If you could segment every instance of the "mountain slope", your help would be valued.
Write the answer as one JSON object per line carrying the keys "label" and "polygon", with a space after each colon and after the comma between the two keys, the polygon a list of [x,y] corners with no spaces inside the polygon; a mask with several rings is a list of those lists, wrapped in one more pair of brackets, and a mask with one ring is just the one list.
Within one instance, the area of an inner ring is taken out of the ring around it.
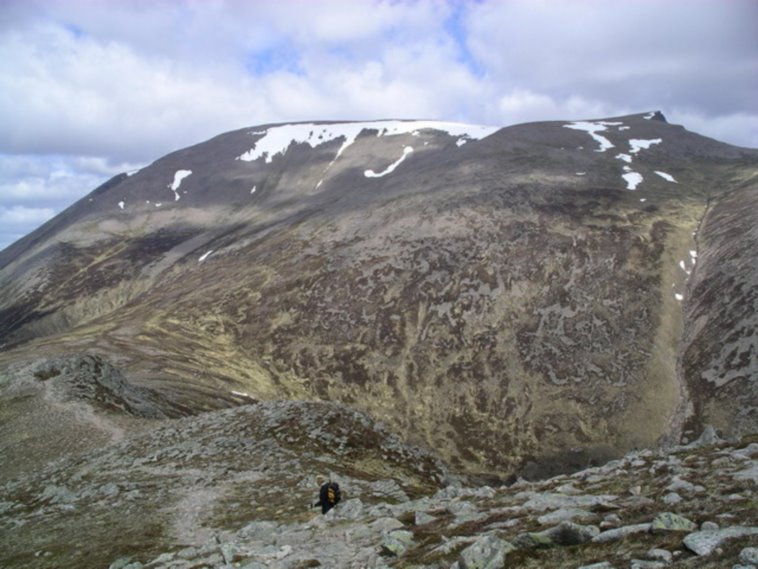
{"label": "mountain slope", "polygon": [[[0,254],[0,364],[83,353],[104,357],[138,387],[154,390],[175,408],[193,412],[235,404],[235,391],[260,399],[337,400],[381,418],[409,441],[432,448],[457,467],[475,471],[543,475],[604,460],[711,423],[732,434],[755,431],[756,324],[756,259],[754,209],[745,206],[756,201],[758,152],[722,144],[668,124],[658,112],[596,121],[534,123],[500,129],[411,121],[269,125],[229,133],[169,155],[133,175],[115,177],[55,219]],[[726,254],[732,271],[720,264]]]}

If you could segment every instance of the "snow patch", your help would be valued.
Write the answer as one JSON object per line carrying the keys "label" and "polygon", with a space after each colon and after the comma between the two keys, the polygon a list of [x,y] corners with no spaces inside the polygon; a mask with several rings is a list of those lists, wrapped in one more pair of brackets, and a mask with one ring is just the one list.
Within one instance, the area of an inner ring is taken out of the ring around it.
{"label": "snow patch", "polygon": [[413,148],[409,146],[405,146],[403,150],[403,155],[396,161],[388,166],[386,169],[379,173],[377,173],[370,169],[363,172],[365,177],[373,178],[382,177],[394,171],[399,164],[403,162],[408,155],[413,152]]}
{"label": "snow patch", "polygon": [[683,295],[678,293],[675,293],[674,296],[676,300],[681,301],[684,299]]}
{"label": "snow patch", "polygon": [[627,183],[627,188],[625,189],[631,190],[635,190],[639,184],[643,181],[642,175],[636,172],[629,172],[621,176]]}
{"label": "snow patch", "polygon": [[620,131],[630,130],[632,128],[628,126],[621,126],[617,129]]}
{"label": "snow patch", "polygon": [[156,204],[155,202],[155,207],[161,207],[162,205],[162,203],[161,202],[157,202]]}
{"label": "snow patch", "polygon": [[667,173],[660,171],[655,171],[655,175],[656,174],[666,180],[673,183],[678,183],[674,178],[674,177]]}
{"label": "snow patch", "polygon": [[335,161],[357,138],[364,130],[377,130],[377,136],[389,136],[405,134],[413,134],[417,136],[421,130],[428,129],[446,132],[451,136],[468,140],[479,140],[497,131],[500,127],[494,127],[435,121],[374,121],[368,122],[344,123],[320,125],[312,123],[288,124],[273,127],[252,133],[256,135],[264,134],[255,143],[253,148],[238,157],[241,161],[254,161],[264,157],[266,163],[271,163],[274,157],[286,153],[291,144],[307,144],[313,148],[341,138],[343,141],[335,157]]}
{"label": "snow patch", "polygon": [[652,145],[661,143],[663,139],[657,138],[659,139],[651,139],[647,140],[643,139],[629,139],[630,149],[630,153],[634,154],[638,153],[641,149],[649,149]]}
{"label": "snow patch", "polygon": [[130,177],[138,173],[141,169],[137,169],[130,171],[126,172],[126,174],[129,178]]}
{"label": "snow patch", "polygon": [[650,120],[654,118],[655,116],[655,112],[650,112],[650,113],[644,116],[643,118],[647,120]]}
{"label": "snow patch", "polygon": [[615,158],[621,160],[625,162],[630,163],[632,162],[632,156],[628,154],[621,153],[615,156]]}
{"label": "snow patch", "polygon": [[646,198],[642,198],[641,197],[640,202],[645,202],[647,201]]}
{"label": "snow patch", "polygon": [[212,254],[213,250],[209,250],[201,256],[199,257],[198,262],[203,262],[208,256]]}
{"label": "snow patch", "polygon": [[169,186],[175,195],[175,201],[179,201],[180,197],[178,190],[183,180],[187,177],[192,174],[192,170],[179,170],[175,172],[173,183]]}
{"label": "snow patch", "polygon": [[576,172],[576,175],[579,176],[585,176],[586,174],[586,172]]}
{"label": "snow patch", "polygon": [[118,204],[119,208],[123,210],[125,206],[125,202],[123,201],[119,201]]}
{"label": "snow patch", "polygon": [[577,130],[582,130],[590,134],[593,139],[597,141],[600,147],[595,152],[604,152],[608,149],[615,146],[606,138],[596,133],[599,132],[606,131],[608,126],[613,126],[623,124],[619,123],[601,121],[597,122],[578,121],[563,126],[565,128],[569,128]]}
{"label": "snow patch", "polygon": [[697,251],[693,250],[690,250],[689,253],[694,263],[694,261],[697,257],[698,256]]}
{"label": "snow patch", "polygon": [[255,187],[254,185],[250,192],[251,195],[255,193],[257,189],[257,184]]}

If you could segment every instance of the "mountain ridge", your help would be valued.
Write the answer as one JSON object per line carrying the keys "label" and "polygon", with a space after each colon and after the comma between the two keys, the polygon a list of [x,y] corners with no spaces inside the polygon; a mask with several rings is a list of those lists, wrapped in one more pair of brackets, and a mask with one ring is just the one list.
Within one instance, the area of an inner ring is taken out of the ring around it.
{"label": "mountain ridge", "polygon": [[[688,336],[688,350],[703,353],[705,340],[719,347],[693,367],[679,361],[679,339],[686,326],[681,309],[700,248],[694,238],[710,211],[735,219],[746,244],[755,239],[748,213],[736,203],[718,208],[729,191],[755,196],[755,150],[734,148],[667,123],[661,114],[650,113],[584,121],[546,121],[496,129],[480,139],[411,121],[299,123],[301,143],[276,135],[288,125],[266,125],[233,131],[170,154],[134,174],[116,176],[50,222],[0,253],[1,364],[23,356],[25,350],[51,355],[86,352],[107,357],[137,385],[157,389],[182,407],[204,409],[230,404],[225,394],[237,390],[259,398],[330,399],[356,406],[389,423],[415,443],[433,448],[459,467],[481,471],[562,468],[570,462],[565,449],[580,448],[601,460],[690,431],[693,437],[707,422],[729,431],[737,414],[736,434],[751,431],[756,367],[750,324],[724,348],[714,337]],[[755,301],[744,284],[755,283],[749,245],[736,252],[733,312],[720,326],[727,331]],[[699,375],[729,358],[729,345],[746,355],[726,384],[715,388]],[[712,296],[703,295],[697,318],[711,319]],[[731,398],[712,397],[724,387],[734,392]]]}

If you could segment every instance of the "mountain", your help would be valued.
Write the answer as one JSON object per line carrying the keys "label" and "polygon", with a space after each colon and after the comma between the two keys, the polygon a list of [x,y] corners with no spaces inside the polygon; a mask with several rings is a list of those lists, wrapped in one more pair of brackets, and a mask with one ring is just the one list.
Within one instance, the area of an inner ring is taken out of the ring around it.
{"label": "mountain", "polygon": [[330,400],[350,405],[386,422],[410,442],[430,447],[457,468],[483,472],[511,472],[525,467],[546,474],[655,444],[658,440],[698,434],[706,422],[733,436],[756,430],[756,253],[757,152],[716,142],[667,123],[660,112],[593,121],[536,123],[500,129],[420,121],[267,125],[228,133],[167,156],[134,174],[117,176],[0,254],[0,363],[86,353],[103,357],[137,386],[159,392],[171,416],[237,404],[241,393],[260,399]]}
{"label": "mountain", "polygon": [[[752,559],[756,460],[758,351],[758,150],[730,146],[668,123],[659,111],[606,119],[544,122],[496,128],[429,121],[324,122],[264,125],[232,132],[166,156],[137,172],[118,175],[0,254],[0,563],[9,567],[199,567],[246,563],[245,567],[474,567],[504,564],[517,567],[654,566],[667,560],[684,567],[719,567]],[[324,519],[308,511],[318,473],[341,482],[347,500]],[[336,532],[336,544],[320,547],[324,532]]]}

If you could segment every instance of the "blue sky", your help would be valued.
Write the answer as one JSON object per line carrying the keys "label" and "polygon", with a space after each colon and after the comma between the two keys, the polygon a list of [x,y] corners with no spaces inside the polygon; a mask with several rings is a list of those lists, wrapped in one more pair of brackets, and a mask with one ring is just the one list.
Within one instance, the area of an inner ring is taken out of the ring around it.
{"label": "blue sky", "polygon": [[736,145],[758,147],[758,2],[751,0],[484,0],[478,1],[244,0],[2,0],[0,10],[0,250],[118,173],[142,166],[170,152],[230,130],[263,123],[303,120],[403,118],[427,118],[503,126],[536,120],[594,118],[661,109],[671,122]]}

